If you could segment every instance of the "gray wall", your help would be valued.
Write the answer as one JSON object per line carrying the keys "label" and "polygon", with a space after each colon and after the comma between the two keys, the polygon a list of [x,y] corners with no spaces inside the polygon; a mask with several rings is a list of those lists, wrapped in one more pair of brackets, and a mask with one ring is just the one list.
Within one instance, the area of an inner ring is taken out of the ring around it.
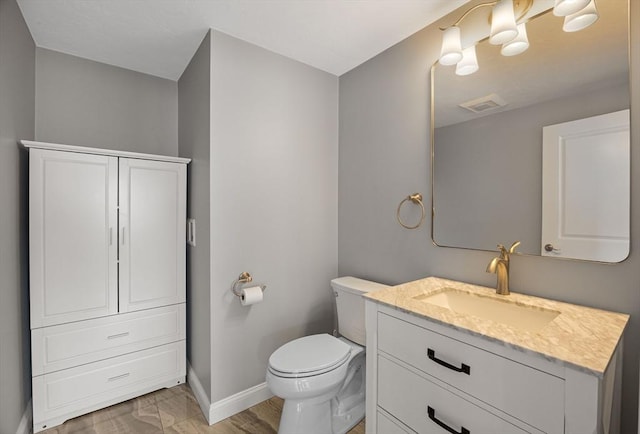
{"label": "gray wall", "polygon": [[[420,190],[428,202],[430,172],[429,157],[429,69],[439,55],[441,36],[438,27],[454,21],[456,17],[450,16],[433,24],[353,70],[340,77],[339,232],[339,274],[357,276],[394,284],[433,275],[490,286],[495,285],[495,275],[486,273],[485,269],[494,253],[435,247],[430,240],[430,217],[420,229],[411,231],[402,228],[395,221],[396,208],[403,197]],[[632,314],[625,337],[623,392],[623,433],[636,432],[638,401],[638,353],[640,343],[640,188],[632,188],[631,256],[624,263],[609,265],[560,260],[542,257],[513,257],[511,265],[511,284],[514,291]],[[632,82],[640,81],[640,4],[631,1],[631,60]],[[632,110],[632,185],[638,185],[640,170],[640,110]],[[631,107],[640,106],[640,87],[632,86]]]}
{"label": "gray wall", "polygon": [[570,121],[629,108],[629,84],[625,83],[605,87],[589,93],[546,102],[436,129],[434,158],[435,172],[435,201],[434,238],[439,245],[494,250],[498,241],[505,244],[521,240],[518,252],[541,255],[542,201],[542,131],[544,126]]}
{"label": "gray wall", "polygon": [[[332,331],[333,323],[333,296],[328,282],[337,275],[337,176],[338,140],[337,129],[338,79],[334,76],[215,31],[212,38],[211,185],[211,232],[212,398],[214,402],[264,382],[268,358],[277,347],[294,338],[307,334]],[[231,283],[243,271],[251,272],[256,282],[268,284],[263,303],[243,308],[230,290]]]}
{"label": "gray wall", "polygon": [[34,75],[35,45],[22,17],[15,0],[0,0],[0,204],[0,330],[0,433],[15,433],[31,396],[30,351],[28,312],[27,236],[26,156],[17,146],[17,139],[32,139],[34,135]]}
{"label": "gray wall", "polygon": [[211,39],[208,32],[203,41],[178,82],[179,122],[179,155],[193,159],[188,167],[188,218],[196,218],[196,246],[187,246],[187,320],[188,324],[187,355],[191,367],[202,384],[209,399],[211,398],[211,341],[210,278],[210,149],[210,109]]}
{"label": "gray wall", "polygon": [[177,82],[41,48],[36,48],[36,140],[57,143],[176,156],[178,151],[178,117]]}

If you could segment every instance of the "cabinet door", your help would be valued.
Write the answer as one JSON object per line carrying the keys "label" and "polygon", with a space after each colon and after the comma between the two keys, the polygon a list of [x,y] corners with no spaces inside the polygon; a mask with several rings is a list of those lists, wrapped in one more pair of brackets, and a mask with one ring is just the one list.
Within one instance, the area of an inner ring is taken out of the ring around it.
{"label": "cabinet door", "polygon": [[120,313],[185,302],[185,273],[186,251],[185,239],[186,213],[186,169],[185,164],[121,158],[119,162],[119,214],[120,269],[119,280],[120,286],[119,307]]}
{"label": "cabinet door", "polygon": [[35,149],[30,149],[29,193],[31,327],[33,328],[103,316],[117,313],[117,162],[117,158],[97,155]]}

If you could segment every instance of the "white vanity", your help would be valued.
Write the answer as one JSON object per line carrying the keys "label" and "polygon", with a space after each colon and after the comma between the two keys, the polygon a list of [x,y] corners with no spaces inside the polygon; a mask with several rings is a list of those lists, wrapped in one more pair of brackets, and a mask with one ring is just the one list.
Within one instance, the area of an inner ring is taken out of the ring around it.
{"label": "white vanity", "polygon": [[366,294],[367,347],[367,434],[426,433],[492,434],[527,433],[619,433],[620,386],[622,361],[622,335],[629,316],[513,293],[507,296],[496,295],[494,289],[431,277]]}

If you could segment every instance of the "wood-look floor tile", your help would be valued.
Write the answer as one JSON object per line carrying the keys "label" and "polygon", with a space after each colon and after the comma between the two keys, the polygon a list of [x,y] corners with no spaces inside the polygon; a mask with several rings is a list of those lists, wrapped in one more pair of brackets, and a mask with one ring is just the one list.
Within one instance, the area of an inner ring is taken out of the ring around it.
{"label": "wood-look floor tile", "polygon": [[112,419],[125,415],[131,414],[147,407],[156,405],[155,397],[151,394],[147,394],[106,408],[100,411],[106,412],[109,418]]}
{"label": "wood-look floor tile", "polygon": [[365,420],[362,420],[362,421],[348,432],[348,434],[365,434]]}
{"label": "wood-look floor tile", "polygon": [[[43,434],[208,434],[277,434],[283,403],[282,398],[274,397],[213,425],[209,426],[189,386],[183,384],[167,389],[163,389],[68,421],[62,425],[43,431]],[[366,422],[362,421],[347,434],[364,434]]]}
{"label": "wood-look floor tile", "polygon": [[116,433],[156,434],[163,434],[163,428],[158,409],[156,405],[151,405],[146,407],[135,409],[130,413],[121,415],[110,420],[116,428]]}
{"label": "wood-look floor tile", "polygon": [[189,390],[180,391],[175,391],[174,396],[168,399],[164,399],[157,402],[157,406],[163,428],[167,428],[179,422],[201,414],[201,411],[199,405]]}
{"label": "wood-look floor tile", "polygon": [[197,416],[193,417],[177,423],[165,429],[165,434],[238,434],[238,429],[230,419],[226,419],[210,426],[202,414]]}
{"label": "wood-look floor tile", "polygon": [[164,434],[200,434],[203,430],[204,426],[208,426],[203,416],[199,416],[193,417],[174,424],[164,429]]}
{"label": "wood-look floor tile", "polygon": [[284,400],[278,397],[273,397],[268,400],[262,402],[248,409],[247,412],[251,413],[256,419],[268,422],[275,431],[277,431],[279,424]]}
{"label": "wood-look floor tile", "polygon": [[51,428],[41,432],[41,434],[61,434],[90,433],[94,431],[94,427],[106,422],[110,419],[107,409],[101,409],[66,421],[65,423],[57,427]]}
{"label": "wood-look floor tile", "polygon": [[186,395],[185,394],[193,396],[193,394],[190,388],[187,383],[182,383],[182,384],[174,386],[170,388],[166,388],[158,390],[149,394],[154,400],[155,398],[156,403],[167,399],[172,399],[176,396]]}

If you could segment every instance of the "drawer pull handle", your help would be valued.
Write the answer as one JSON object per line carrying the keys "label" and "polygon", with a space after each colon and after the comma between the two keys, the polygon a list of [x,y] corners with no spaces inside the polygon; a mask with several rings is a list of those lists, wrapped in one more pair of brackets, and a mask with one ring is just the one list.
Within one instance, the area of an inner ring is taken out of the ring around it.
{"label": "drawer pull handle", "polygon": [[428,358],[437,363],[447,368],[457,372],[461,372],[470,375],[470,367],[462,362],[461,367],[457,367],[448,363],[447,362],[437,358],[433,349],[428,348]]}
{"label": "drawer pull handle", "polygon": [[108,336],[107,339],[112,340],[110,339],[115,339],[125,337],[129,335],[129,332],[123,332],[125,333],[116,334]]}
{"label": "drawer pull handle", "polygon": [[111,376],[108,380],[109,382],[114,381],[115,381],[126,378],[127,377],[131,374],[130,373],[127,373],[112,377]]}
{"label": "drawer pull handle", "polygon": [[455,434],[470,434],[469,430],[461,426],[461,431],[457,431],[449,426],[445,423],[438,419],[435,415],[435,411],[432,407],[428,406],[428,415],[429,419],[436,423],[436,424],[450,433]]}

